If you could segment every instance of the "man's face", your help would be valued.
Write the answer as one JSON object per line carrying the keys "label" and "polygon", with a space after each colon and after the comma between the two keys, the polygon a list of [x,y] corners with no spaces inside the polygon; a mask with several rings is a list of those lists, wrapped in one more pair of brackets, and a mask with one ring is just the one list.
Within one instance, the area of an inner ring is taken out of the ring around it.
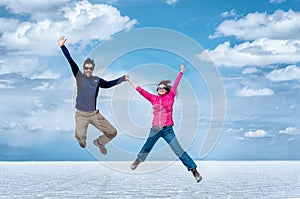
{"label": "man's face", "polygon": [[85,64],[84,67],[84,74],[89,77],[92,76],[93,70],[94,70],[94,66],[91,64]]}

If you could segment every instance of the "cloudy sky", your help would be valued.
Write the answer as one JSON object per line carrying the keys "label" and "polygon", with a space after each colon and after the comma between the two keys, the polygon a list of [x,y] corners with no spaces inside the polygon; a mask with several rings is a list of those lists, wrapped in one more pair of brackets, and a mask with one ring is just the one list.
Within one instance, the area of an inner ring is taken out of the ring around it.
{"label": "cloudy sky", "polygon": [[[299,159],[300,141],[299,105],[300,91],[300,0],[256,0],[234,1],[160,0],[85,0],[80,1],[66,0],[41,1],[35,0],[1,0],[0,5],[0,127],[0,160],[94,160],[93,156],[86,150],[80,149],[74,137],[74,99],[75,93],[74,80],[69,67],[57,44],[58,36],[65,35],[68,39],[66,44],[75,60],[80,66],[83,61],[98,45],[111,40],[117,35],[140,28],[157,27],[178,31],[195,41],[205,49],[197,56],[200,62],[208,54],[221,75],[226,95],[226,116],[222,132],[216,145],[206,159]],[[158,52],[136,53],[118,62],[127,66],[114,67],[109,74],[103,74],[101,70],[95,71],[97,75],[109,80],[132,70],[130,65],[145,64],[152,62],[167,64],[163,60],[173,60],[175,66],[179,66],[180,61],[167,54],[161,54],[160,59],[151,60]],[[136,153],[143,141],[137,142],[124,138],[127,132],[122,132],[123,125],[117,124],[109,112],[108,104],[112,101],[112,90],[101,91],[98,106],[101,110],[120,131],[119,136],[113,141],[114,145]],[[203,140],[203,130],[199,128],[192,145],[187,149],[194,158],[199,158],[199,148]],[[176,72],[171,74],[157,67],[147,75],[160,72],[168,78],[175,78]],[[152,119],[137,119],[137,125],[147,125]],[[141,98],[135,96],[138,105],[145,101]],[[149,114],[151,110],[150,104],[145,103]],[[202,118],[194,118],[196,122],[206,121]],[[200,96],[198,104],[206,102]],[[187,63],[187,73],[192,70]],[[119,88],[130,87],[124,83]],[[135,80],[140,81],[145,77],[141,76]],[[181,96],[188,95],[182,92]]]}

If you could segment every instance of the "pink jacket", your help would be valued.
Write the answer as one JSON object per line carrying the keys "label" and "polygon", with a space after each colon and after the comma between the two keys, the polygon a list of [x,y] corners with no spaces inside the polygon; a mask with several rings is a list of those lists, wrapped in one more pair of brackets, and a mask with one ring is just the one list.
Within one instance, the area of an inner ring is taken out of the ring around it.
{"label": "pink jacket", "polygon": [[180,72],[175,80],[173,85],[169,93],[165,95],[155,95],[148,92],[141,88],[141,87],[137,86],[136,90],[145,98],[152,103],[154,117],[151,125],[158,127],[162,127],[172,125],[174,124],[172,116],[173,110],[174,99],[176,95],[177,88],[183,74],[184,73]]}

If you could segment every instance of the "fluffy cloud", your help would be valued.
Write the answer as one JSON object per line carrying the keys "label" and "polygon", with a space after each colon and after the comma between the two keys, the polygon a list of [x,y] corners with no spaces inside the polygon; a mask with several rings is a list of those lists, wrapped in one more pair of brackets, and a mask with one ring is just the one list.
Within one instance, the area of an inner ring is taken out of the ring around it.
{"label": "fluffy cloud", "polygon": [[[295,64],[300,61],[300,29],[298,28],[300,25],[300,13],[292,10],[287,11],[278,10],[271,14],[254,12],[256,13],[250,13],[242,18],[237,18],[230,20],[225,20],[217,27],[215,33],[209,37],[211,38],[232,36],[243,41],[233,45],[228,41],[218,45],[214,50],[206,50],[199,55],[198,56],[199,59],[204,60],[202,54],[208,54],[217,66],[234,67],[257,66],[263,67],[267,65],[278,64]],[[224,13],[224,16],[228,16],[231,13]]]}
{"label": "fluffy cloud", "polygon": [[280,130],[279,132],[280,134],[291,135],[300,135],[300,129],[298,129],[294,127],[289,127],[283,130]]}
{"label": "fluffy cloud", "polygon": [[24,76],[28,76],[32,74],[36,69],[36,68],[39,64],[38,65],[39,61],[37,57],[32,58],[32,57],[21,56],[19,55],[14,56],[12,55],[13,56],[8,56],[2,59],[1,57],[0,60],[0,75],[5,74],[12,73],[21,74]]}
{"label": "fluffy cloud", "polygon": [[12,87],[12,82],[8,80],[0,80],[0,89],[11,89],[15,87],[13,85]]}
{"label": "fluffy cloud", "polygon": [[49,89],[50,89],[50,84],[47,82],[42,82],[40,86],[33,88],[33,90],[36,90],[45,91]]}
{"label": "fluffy cloud", "polygon": [[296,80],[300,80],[300,68],[295,65],[292,65],[288,66],[286,68],[278,69],[272,71],[268,74],[266,76],[269,80],[274,81],[283,81]]}
{"label": "fluffy cloud", "polygon": [[[120,12],[114,7],[103,4],[92,4],[85,0],[63,4],[68,1],[57,0],[47,4],[34,2],[28,3],[21,1],[20,5],[16,5],[16,2],[5,1],[5,5],[15,12],[20,13],[24,12],[32,16],[44,10],[37,9],[37,8],[48,7],[52,13],[57,18],[53,19],[52,15],[47,15],[49,18],[43,17],[33,20],[31,19],[27,20],[0,18],[0,27],[7,27],[5,28],[1,28],[0,37],[1,48],[7,51],[17,51],[23,54],[52,55],[57,54],[57,40],[60,35],[64,35],[68,37],[71,44],[80,43],[83,47],[89,44],[94,40],[102,40],[109,39],[114,34],[121,31],[130,29],[136,24],[136,20],[131,20],[126,16],[121,16]],[[55,7],[55,2],[59,2],[61,5],[60,9],[56,10],[50,8]]]}
{"label": "fluffy cloud", "polygon": [[34,12],[43,12],[47,11],[52,10],[55,8],[57,8],[65,4],[71,0],[54,0],[50,1],[30,0],[26,0],[28,1],[20,0],[2,0],[0,3],[0,5],[3,5],[7,7],[11,12],[18,14],[22,14],[27,13],[25,14],[30,14]]}
{"label": "fluffy cloud", "polygon": [[174,5],[180,1],[178,0],[165,0],[165,3],[169,5]]}
{"label": "fluffy cloud", "polygon": [[274,94],[273,90],[268,88],[256,89],[251,89],[246,86],[247,87],[245,87],[241,90],[239,91],[239,95],[243,97],[262,96],[269,96]]}
{"label": "fluffy cloud", "polygon": [[275,40],[263,38],[250,42],[246,42],[232,46],[229,41],[223,43],[219,45],[212,51],[206,50],[197,56],[199,59],[205,61],[203,54],[209,54],[209,55],[214,63],[219,66],[233,67],[256,66],[260,66],[260,67],[273,64],[284,63],[288,63],[292,64],[296,63],[300,61],[300,40]]}
{"label": "fluffy cloud", "polygon": [[251,138],[263,138],[268,136],[268,133],[264,130],[258,130],[256,131],[249,131],[244,133],[244,137]]}
{"label": "fluffy cloud", "polygon": [[300,31],[298,27],[300,26],[300,13],[290,10],[286,12],[282,10],[277,10],[272,14],[268,15],[267,13],[251,13],[240,19],[226,20],[219,25],[216,29],[216,31],[211,37],[211,38],[223,36],[234,36],[240,39],[247,40],[253,40],[261,38],[280,39],[300,39]]}
{"label": "fluffy cloud", "polygon": [[30,78],[33,79],[58,79],[60,76],[61,75],[57,73],[53,73],[53,72],[49,70],[47,70],[43,71],[43,72],[39,74],[35,74]]}
{"label": "fluffy cloud", "polygon": [[269,0],[269,3],[282,3],[286,1],[287,0]]}
{"label": "fluffy cloud", "polygon": [[222,17],[229,17],[236,16],[236,10],[234,9],[230,10],[232,11],[228,11],[221,14]]}
{"label": "fluffy cloud", "polygon": [[0,89],[10,89],[15,87],[13,87],[5,84],[1,84],[0,82]]}
{"label": "fluffy cloud", "polygon": [[257,68],[253,67],[248,67],[250,68],[245,68],[242,72],[242,74],[250,74],[258,72]]}

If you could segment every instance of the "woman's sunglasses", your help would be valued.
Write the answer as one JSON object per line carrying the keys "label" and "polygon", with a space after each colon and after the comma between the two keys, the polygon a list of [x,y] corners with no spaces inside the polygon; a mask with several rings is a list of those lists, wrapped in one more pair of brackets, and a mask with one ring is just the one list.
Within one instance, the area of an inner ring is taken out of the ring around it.
{"label": "woman's sunglasses", "polygon": [[162,90],[167,90],[167,87],[157,87],[157,91]]}

